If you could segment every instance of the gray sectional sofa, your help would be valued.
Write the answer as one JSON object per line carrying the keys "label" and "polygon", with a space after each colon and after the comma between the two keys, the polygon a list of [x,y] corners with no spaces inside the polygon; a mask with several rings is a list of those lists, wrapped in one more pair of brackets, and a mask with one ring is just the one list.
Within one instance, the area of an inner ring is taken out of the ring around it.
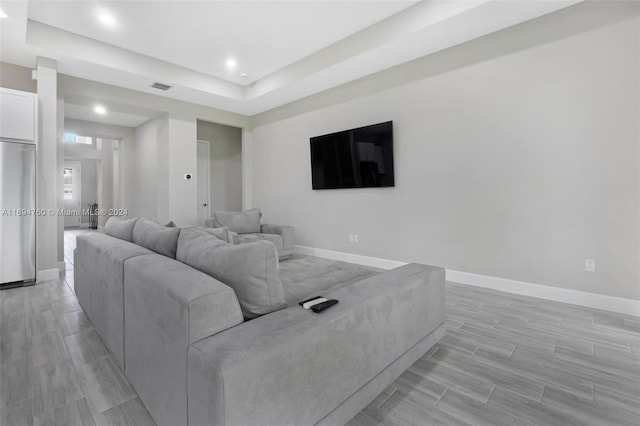
{"label": "gray sectional sofa", "polygon": [[217,210],[213,212],[213,217],[205,220],[205,227],[212,228],[218,228],[225,227],[233,233],[233,238],[236,243],[246,243],[266,240],[272,242],[276,247],[280,260],[286,259],[293,253],[294,245],[294,228],[290,226],[269,224],[261,224],[261,210],[257,208],[241,212],[223,211]]}
{"label": "gray sectional sofa", "polygon": [[[272,243],[263,241],[234,245],[219,239],[203,228],[166,228],[145,220],[109,221],[106,227],[107,234],[95,233],[78,236],[75,254],[75,288],[80,304],[156,422],[161,425],[335,425],[347,422],[440,339],[444,332],[444,269],[414,264],[379,273],[306,267],[290,268],[285,262],[279,268],[277,251]],[[319,314],[301,308],[297,301],[318,295],[340,300],[338,304]],[[316,275],[302,285],[297,284],[305,270]],[[286,280],[278,275],[288,273]]]}

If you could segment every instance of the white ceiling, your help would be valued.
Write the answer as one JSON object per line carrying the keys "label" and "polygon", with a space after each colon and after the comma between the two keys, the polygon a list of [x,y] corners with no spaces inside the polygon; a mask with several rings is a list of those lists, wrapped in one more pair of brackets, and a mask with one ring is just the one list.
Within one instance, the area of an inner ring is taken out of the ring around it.
{"label": "white ceiling", "polygon": [[[162,1],[153,3],[146,1],[89,2],[67,1],[30,1],[29,19],[96,40],[236,83],[245,85],[265,76],[411,5],[417,1],[306,1]],[[97,17],[100,11],[111,14],[118,23],[112,27],[101,25]],[[230,71],[225,64],[228,58],[234,58],[239,66]],[[241,77],[240,73],[247,73],[247,79]]]}
{"label": "white ceiling", "polygon": [[64,109],[65,118],[75,119],[79,120],[104,123],[114,125],[134,128],[139,126],[149,120],[153,116],[148,116],[118,111],[110,107],[104,115],[98,115],[94,112],[94,108],[89,105],[78,105],[65,102]]}
{"label": "white ceiling", "polygon": [[[56,59],[60,73],[248,115],[253,115],[352,81],[385,69],[572,5],[583,0],[442,0],[436,1],[374,0],[204,1],[144,1],[132,0],[106,1],[0,0],[0,6],[10,17],[0,20],[0,61],[35,68],[37,55]],[[112,27],[101,24],[96,15],[99,9],[108,12],[117,23]],[[148,87],[156,81],[172,85],[172,89],[164,92]],[[230,71],[225,64],[228,58],[234,58],[238,66]]]}

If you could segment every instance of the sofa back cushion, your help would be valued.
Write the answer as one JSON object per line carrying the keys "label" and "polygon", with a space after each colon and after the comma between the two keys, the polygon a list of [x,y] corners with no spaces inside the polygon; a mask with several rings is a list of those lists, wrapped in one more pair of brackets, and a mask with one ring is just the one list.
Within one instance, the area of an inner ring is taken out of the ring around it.
{"label": "sofa back cushion", "polygon": [[244,317],[250,319],[285,308],[286,304],[283,287],[279,277],[277,250],[271,242],[265,241],[237,245],[229,244],[213,236],[203,229],[195,228],[184,228],[179,237],[176,259],[215,278],[234,289],[239,301]]}
{"label": "sofa back cushion", "polygon": [[139,219],[135,224],[133,231],[133,242],[139,245],[155,252],[175,259],[176,255],[178,239],[181,229],[176,227],[167,227],[159,224],[151,220],[143,219]]}
{"label": "sofa back cushion", "polygon": [[259,208],[249,210],[240,212],[226,211],[222,211],[218,210],[214,211],[214,228],[226,227],[231,231],[241,234],[252,233],[260,233],[260,221],[261,213]]}
{"label": "sofa back cushion", "polygon": [[233,233],[226,227],[221,227],[219,228],[202,228],[208,233],[218,238],[219,239],[231,244],[235,244],[236,243],[234,239]]}
{"label": "sofa back cushion", "polygon": [[134,241],[133,240],[133,233],[134,227],[138,219],[137,217],[129,219],[124,220],[118,217],[112,216],[107,221],[105,225],[105,233],[110,236],[123,240],[130,242]]}

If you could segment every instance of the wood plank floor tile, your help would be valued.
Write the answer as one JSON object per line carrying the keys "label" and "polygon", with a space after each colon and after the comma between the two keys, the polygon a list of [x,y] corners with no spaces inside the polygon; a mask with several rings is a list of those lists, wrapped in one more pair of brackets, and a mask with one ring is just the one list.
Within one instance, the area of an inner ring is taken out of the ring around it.
{"label": "wood plank floor tile", "polygon": [[597,425],[623,425],[637,426],[638,417],[625,411],[617,409],[614,405],[601,404],[586,400],[579,396],[552,386],[546,386],[545,393],[542,401],[546,406],[550,406],[565,412],[565,415],[570,415],[577,420],[586,424]]}
{"label": "wood plank floor tile", "polygon": [[556,366],[551,365],[545,357],[539,356],[535,353],[517,348],[512,358],[496,357],[495,355],[479,350],[474,354],[473,359],[482,364],[495,369],[500,369],[516,376],[528,377],[541,383],[545,384],[550,383],[581,395],[587,398],[592,398],[593,392],[593,387],[591,382],[580,377],[575,376],[570,372]]}
{"label": "wood plank floor tile", "polygon": [[446,390],[446,386],[435,382],[424,376],[417,374],[410,370],[408,370],[398,378],[394,383],[394,387],[406,393],[412,395],[417,399],[421,400],[428,399],[432,399],[434,402],[442,396]]}
{"label": "wood plank floor tile", "polygon": [[0,343],[0,365],[9,362],[30,357],[29,356],[29,351],[31,347],[31,344],[27,337],[26,329],[19,329],[18,331],[1,334]]}
{"label": "wood plank floor tile", "polygon": [[1,406],[15,403],[21,400],[26,399],[31,397],[31,388],[29,384],[29,376],[30,372],[29,363],[27,357],[2,364],[0,368],[0,394],[2,398],[2,402]]}
{"label": "wood plank floor tile", "polygon": [[[27,298],[26,306],[28,314],[31,315],[48,311],[51,311],[52,309],[51,299],[47,296],[40,296],[38,297],[31,297]],[[33,287],[40,287],[37,285]]]}
{"label": "wood plank floor tile", "polygon": [[64,405],[59,406],[34,416],[33,421],[33,426],[94,426],[95,422],[91,413],[86,398],[81,399]]}
{"label": "wood plank floor tile", "polygon": [[595,402],[610,406],[634,414],[640,418],[640,384],[639,382],[636,393],[623,391],[599,385],[594,385],[594,398]]}
{"label": "wood plank floor tile", "polygon": [[[479,348],[495,353],[499,355],[510,356],[516,348],[514,344],[500,340],[485,336],[481,337],[464,329],[457,330],[450,330],[445,337],[455,340],[459,346],[466,345],[465,347],[472,353]],[[445,344],[448,340],[444,340]]]}
{"label": "wood plank floor tile", "polygon": [[82,310],[75,296],[72,295],[51,300],[54,312],[58,315],[71,312],[76,312]]}
{"label": "wood plank floor tile", "polygon": [[27,317],[24,312],[11,312],[13,313],[0,314],[0,336],[12,333],[23,331],[27,332]]}
{"label": "wood plank floor tile", "polygon": [[136,397],[137,396],[112,357],[106,357],[89,364],[82,365],[77,368],[79,382],[84,394],[86,396],[93,413],[99,413]]}
{"label": "wood plank floor tile", "polygon": [[98,414],[93,415],[97,426],[155,426],[155,423],[150,415],[138,397]]}
{"label": "wood plank floor tile", "polygon": [[468,374],[463,370],[433,361],[433,357],[430,359],[420,359],[409,369],[414,373],[422,375],[430,380],[443,386],[448,389],[452,389],[458,392],[485,404],[494,388],[492,384],[472,376]]}
{"label": "wood plank floor tile", "polygon": [[50,362],[54,362],[65,359],[69,359],[69,355],[61,332],[56,328],[55,330],[43,333],[42,335],[34,336],[30,341],[32,346],[30,360],[31,366],[38,366]]}
{"label": "wood plank floor tile", "polygon": [[451,352],[437,358],[437,362],[456,368],[463,371],[468,374],[502,389],[538,401],[542,399],[544,388],[543,382],[538,380],[530,375],[522,374],[514,374],[514,372],[505,372],[500,367],[493,368],[478,362],[475,358],[469,359]]}
{"label": "wood plank floor tile", "polygon": [[452,390],[448,390],[437,403],[436,407],[444,411],[452,416],[472,425],[481,426],[509,426],[518,425],[525,426],[531,424],[526,422],[520,417],[478,401],[465,395]]}
{"label": "wood plank floor tile", "polygon": [[575,416],[569,414],[564,411],[545,404],[541,402],[541,398],[536,400],[514,393],[509,389],[498,386],[489,399],[488,406],[507,413],[517,418],[521,418],[526,423],[538,425],[587,425],[587,423],[580,422]]}
{"label": "wood plank floor tile", "polygon": [[393,425],[443,424],[450,425],[458,425],[463,426],[468,424],[435,406],[436,401],[423,401],[415,399],[412,395],[399,390],[392,395],[388,399],[378,410],[382,415],[386,424]]}
{"label": "wood plank floor tile", "polygon": [[[631,354],[619,354],[613,359],[610,352],[608,356],[599,356],[591,355],[576,351],[559,347],[556,346],[555,357],[579,364],[592,371],[599,371],[605,374],[618,375],[623,377],[632,376],[637,380],[640,380],[640,360],[635,359]],[[606,351],[606,349],[600,349],[600,351]]]}
{"label": "wood plank floor tile", "polygon": [[63,335],[66,336],[82,332],[86,332],[92,330],[93,326],[83,311],[78,311],[62,314],[57,317],[59,325]]}
{"label": "wood plank floor tile", "polygon": [[33,395],[32,405],[34,416],[62,405],[79,400],[83,397],[82,392],[79,386],[76,372],[70,360],[63,360],[63,361],[44,364],[31,369],[30,379],[30,384]]}
{"label": "wood plank floor tile", "polygon": [[58,324],[55,316],[51,310],[47,310],[47,311],[35,313],[28,316],[27,322],[28,324],[28,335],[30,339],[35,339],[40,338],[47,333],[54,332],[58,329]]}
{"label": "wood plank floor tile", "polygon": [[72,360],[75,366],[79,367],[83,365],[92,363],[102,358],[104,358],[110,355],[96,331],[92,329],[88,331],[78,333],[65,337],[65,341]]}
{"label": "wood plank floor tile", "polygon": [[1,407],[0,412],[0,425],[13,426],[31,426],[33,422],[32,403],[31,399],[23,399],[23,400]]}

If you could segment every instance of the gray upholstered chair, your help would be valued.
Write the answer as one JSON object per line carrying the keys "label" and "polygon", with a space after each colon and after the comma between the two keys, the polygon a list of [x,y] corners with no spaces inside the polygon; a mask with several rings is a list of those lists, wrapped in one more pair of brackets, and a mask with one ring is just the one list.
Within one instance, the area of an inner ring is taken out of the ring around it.
{"label": "gray upholstered chair", "polygon": [[205,227],[212,228],[218,228],[225,227],[234,234],[234,241],[239,244],[257,241],[271,241],[276,247],[278,254],[280,260],[287,258],[293,253],[294,243],[294,227],[284,225],[264,224],[261,223],[261,210],[256,208],[250,210],[239,212],[222,211],[218,210],[214,211],[213,217],[205,221]]}

